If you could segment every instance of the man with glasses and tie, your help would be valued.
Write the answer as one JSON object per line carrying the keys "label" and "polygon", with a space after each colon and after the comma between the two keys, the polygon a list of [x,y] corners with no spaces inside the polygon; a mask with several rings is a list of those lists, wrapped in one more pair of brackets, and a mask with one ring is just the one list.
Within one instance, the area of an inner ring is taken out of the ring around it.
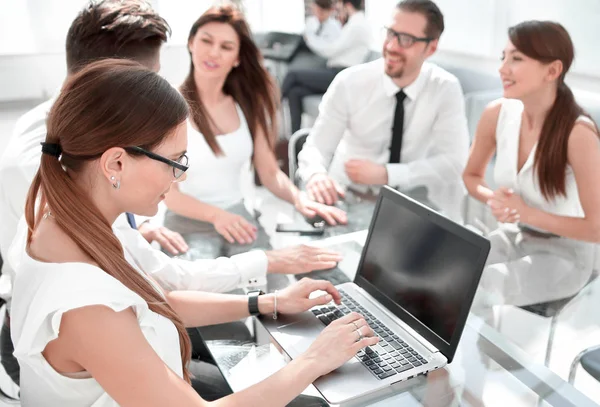
{"label": "man with glasses and tie", "polygon": [[299,156],[299,174],[311,198],[333,206],[348,188],[363,193],[376,193],[379,186],[386,184],[404,191],[426,190],[426,199],[453,217],[459,217],[462,194],[461,174],[468,154],[468,132],[462,91],[458,80],[452,75],[434,64],[425,62],[437,49],[439,39],[444,29],[443,14],[431,0],[405,0],[397,4],[390,24],[386,26],[382,59],[352,67],[340,73],[335,79],[324,96],[318,118]]}

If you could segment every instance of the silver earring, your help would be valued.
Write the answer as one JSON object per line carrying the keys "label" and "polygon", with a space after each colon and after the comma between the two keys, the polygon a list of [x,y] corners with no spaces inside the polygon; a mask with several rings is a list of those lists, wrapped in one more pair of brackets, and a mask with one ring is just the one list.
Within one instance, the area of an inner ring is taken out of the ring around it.
{"label": "silver earring", "polygon": [[[120,180],[117,180],[116,182],[112,184],[113,188],[116,190],[120,189]],[[114,178],[116,177],[112,176],[109,178],[113,181],[116,179]]]}

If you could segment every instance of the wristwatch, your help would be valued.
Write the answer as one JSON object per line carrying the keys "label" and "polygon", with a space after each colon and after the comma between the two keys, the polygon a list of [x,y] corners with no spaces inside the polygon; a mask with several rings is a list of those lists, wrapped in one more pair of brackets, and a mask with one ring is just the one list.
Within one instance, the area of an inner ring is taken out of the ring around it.
{"label": "wristwatch", "polygon": [[254,290],[248,292],[248,306],[249,312],[251,316],[256,316],[260,315],[260,314],[258,306],[258,296],[266,294],[261,290]]}

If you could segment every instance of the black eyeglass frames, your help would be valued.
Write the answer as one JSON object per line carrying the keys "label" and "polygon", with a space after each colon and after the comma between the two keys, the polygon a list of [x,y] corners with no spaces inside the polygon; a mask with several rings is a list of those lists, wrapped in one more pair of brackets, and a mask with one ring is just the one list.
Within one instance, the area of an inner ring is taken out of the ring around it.
{"label": "black eyeglass frames", "polygon": [[180,178],[189,168],[188,163],[188,157],[184,154],[177,160],[172,160],[137,146],[131,146],[129,147],[125,147],[125,150],[128,151],[140,153],[146,156],[151,159],[167,164],[173,168],[173,174],[176,179]]}
{"label": "black eyeglass frames", "polygon": [[417,37],[410,34],[401,32],[397,32],[392,29],[388,27],[383,27],[384,31],[385,29],[386,40],[390,41],[395,37],[399,45],[403,48],[409,48],[413,46],[417,42],[423,42],[428,43],[435,39],[434,38],[424,37]]}

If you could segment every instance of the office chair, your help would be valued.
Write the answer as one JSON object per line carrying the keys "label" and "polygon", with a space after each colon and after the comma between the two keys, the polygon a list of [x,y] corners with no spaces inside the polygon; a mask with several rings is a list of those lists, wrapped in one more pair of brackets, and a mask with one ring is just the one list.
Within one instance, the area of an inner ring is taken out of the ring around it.
{"label": "office chair", "polygon": [[[0,387],[0,404],[13,405],[18,406],[20,405],[20,401],[10,396]],[[5,377],[12,383],[11,379],[10,379],[7,374]],[[0,256],[0,267],[1,269],[2,260]],[[3,366],[0,366],[0,370],[1,369],[5,370]],[[2,315],[1,312],[0,315]]]}
{"label": "office chair", "polygon": [[296,173],[298,168],[298,155],[303,147],[310,132],[311,128],[305,128],[297,131],[292,135],[289,141],[288,148],[289,172],[289,176],[296,186],[299,186],[299,178]]}
{"label": "office chair", "polygon": [[3,405],[9,405],[20,406],[20,400],[14,398],[8,395],[0,388],[0,403]]}
{"label": "office chair", "polygon": [[598,272],[594,270],[588,281],[581,291],[569,297],[557,300],[528,305],[526,306],[519,306],[520,309],[545,318],[550,318],[550,330],[544,360],[545,366],[549,366],[552,350],[553,342],[559,318],[562,312],[572,301],[581,296],[581,292],[598,277]]}
{"label": "office chair", "polygon": [[581,364],[582,368],[598,381],[600,382],[600,345],[597,345],[584,350],[578,354],[572,363],[571,366],[568,379],[570,384],[574,384],[576,372],[578,365]]}

